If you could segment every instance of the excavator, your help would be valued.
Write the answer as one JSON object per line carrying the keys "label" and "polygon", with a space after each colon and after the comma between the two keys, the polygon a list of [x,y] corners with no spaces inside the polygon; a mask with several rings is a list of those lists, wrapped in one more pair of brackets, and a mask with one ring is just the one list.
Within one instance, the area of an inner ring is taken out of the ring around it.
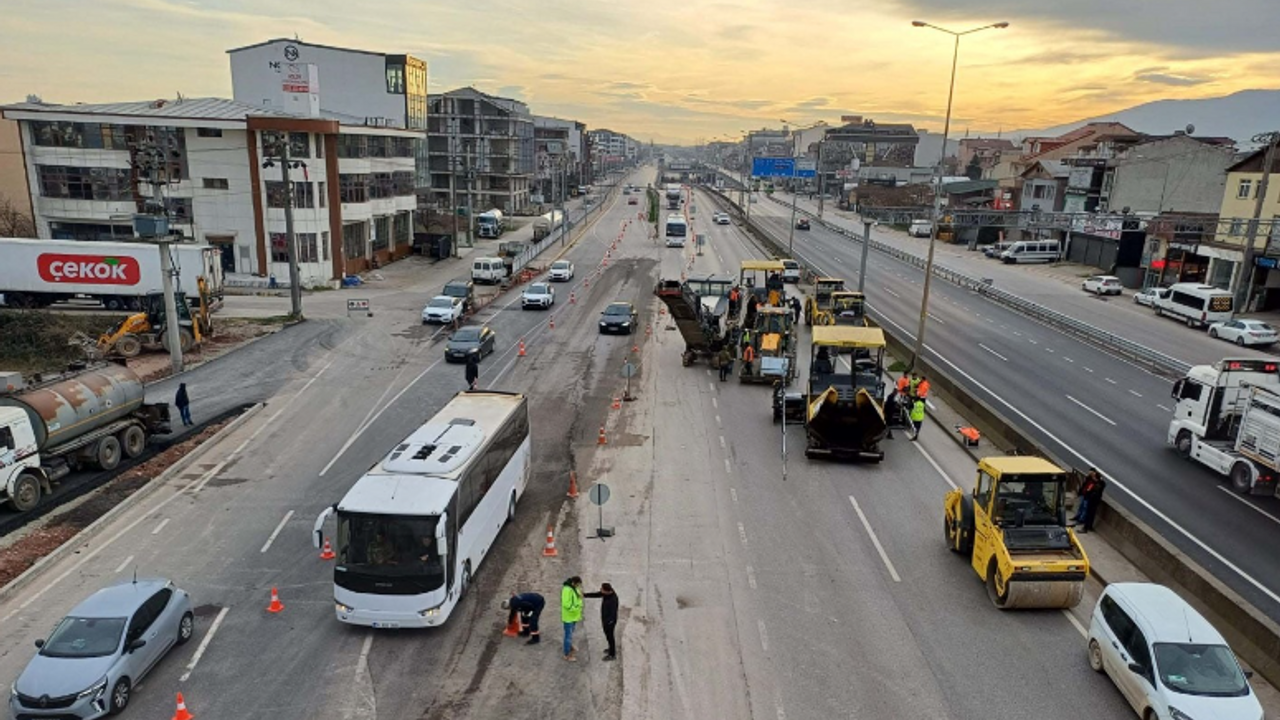
{"label": "excavator", "polygon": [[[126,358],[136,357],[144,350],[168,349],[167,319],[163,292],[153,291],[143,297],[143,311],[130,315],[98,339],[97,349],[103,356],[114,355]],[[175,302],[178,314],[180,349],[185,353],[200,345],[212,329],[206,290],[202,279],[197,282],[201,298],[194,318],[183,291],[175,291]]]}

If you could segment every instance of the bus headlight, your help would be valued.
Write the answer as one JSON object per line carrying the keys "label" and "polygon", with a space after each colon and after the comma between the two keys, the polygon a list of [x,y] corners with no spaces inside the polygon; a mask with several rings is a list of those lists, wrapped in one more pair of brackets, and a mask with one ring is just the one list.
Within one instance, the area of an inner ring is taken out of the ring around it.
{"label": "bus headlight", "polygon": [[348,614],[353,612],[354,608],[346,605],[335,600],[335,608],[338,613]]}
{"label": "bus headlight", "polygon": [[437,617],[440,613],[439,606],[434,607],[421,610],[418,614],[422,617],[426,618],[430,618]]}

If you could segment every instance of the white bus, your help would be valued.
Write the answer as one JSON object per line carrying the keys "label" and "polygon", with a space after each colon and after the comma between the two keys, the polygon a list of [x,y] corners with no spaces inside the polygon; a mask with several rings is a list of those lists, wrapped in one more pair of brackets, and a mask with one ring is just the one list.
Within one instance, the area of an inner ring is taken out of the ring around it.
{"label": "white bus", "polygon": [[531,453],[527,398],[519,393],[463,391],[360,478],[339,503],[325,510],[315,522],[314,541],[319,548],[328,516],[336,515],[334,594],[336,616],[341,622],[377,628],[433,627],[443,624],[461,599],[501,530],[512,518],[530,477]]}
{"label": "white bus", "polygon": [[1169,287],[1167,293],[1153,301],[1153,309],[1156,314],[1182,320],[1190,327],[1206,326],[1212,323],[1229,320],[1233,317],[1233,296],[1230,292],[1217,287],[1198,283],[1175,283]]}
{"label": "white bus", "polygon": [[666,220],[665,238],[667,247],[683,247],[685,243],[685,239],[688,233],[688,223],[682,216],[676,215],[670,215]]}

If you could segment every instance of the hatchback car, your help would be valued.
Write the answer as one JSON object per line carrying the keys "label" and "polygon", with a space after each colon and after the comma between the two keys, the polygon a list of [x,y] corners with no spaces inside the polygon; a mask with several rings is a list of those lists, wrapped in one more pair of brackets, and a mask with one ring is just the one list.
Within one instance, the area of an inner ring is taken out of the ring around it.
{"label": "hatchback car", "polygon": [[714,216],[714,220],[716,224],[723,225],[727,225],[731,224],[731,219],[728,213],[723,212],[719,212]]}
{"label": "hatchback car", "polygon": [[1154,307],[1157,300],[1167,297],[1171,291],[1167,288],[1146,288],[1134,293],[1133,299],[1136,304],[1150,307]]}
{"label": "hatchback car", "polygon": [[1227,321],[1214,323],[1209,326],[1208,333],[1210,337],[1229,341],[1241,346],[1251,346],[1266,347],[1275,344],[1280,338],[1273,327],[1263,321],[1234,319]]}
{"label": "hatchback car", "polygon": [[104,588],[78,604],[55,627],[47,639],[35,641],[38,652],[12,686],[10,705],[14,717],[35,720],[42,718],[97,718],[120,712],[129,704],[132,690],[172,647],[188,642],[194,634],[194,619],[188,594],[164,579],[131,581]]}
{"label": "hatchback car", "polygon": [[548,279],[553,282],[565,282],[573,279],[575,269],[573,263],[567,260],[557,260],[551,265],[548,276]]}
{"label": "hatchback car", "polygon": [[608,305],[602,313],[599,323],[599,330],[600,334],[613,333],[629,334],[635,332],[637,324],[637,313],[633,305],[628,302],[615,302]]}
{"label": "hatchback car", "polygon": [[1140,718],[1147,720],[1262,720],[1263,710],[1232,650],[1212,625],[1171,589],[1152,583],[1114,583],[1106,587],[1092,613],[1087,639],[1087,657],[1091,669],[1109,676]]}
{"label": "hatchback car", "polygon": [[521,308],[526,309],[533,308],[548,309],[555,303],[555,295],[554,288],[548,283],[533,283],[522,292],[521,299]]}
{"label": "hatchback car", "polygon": [[801,218],[796,221],[795,229],[804,230],[810,230],[810,221],[805,218]]}
{"label": "hatchback car", "polygon": [[447,344],[445,354],[446,361],[466,361],[468,357],[473,356],[480,359],[494,351],[496,343],[496,335],[488,326],[474,325],[469,325],[461,328],[452,335]]}
{"label": "hatchback car", "polygon": [[932,230],[932,223],[928,220],[918,219],[912,221],[908,229],[908,234],[913,237],[921,238],[930,237]]}
{"label": "hatchback car", "polygon": [[421,315],[423,324],[434,323],[452,323],[462,318],[464,303],[462,298],[445,295],[433,297],[423,309]]}
{"label": "hatchback car", "polygon": [[635,197],[631,197],[630,199],[629,197],[627,204],[630,205],[637,205],[638,203],[636,198]]}
{"label": "hatchback car", "polygon": [[1098,295],[1107,295],[1109,294],[1120,295],[1123,287],[1118,277],[1107,275],[1096,275],[1086,278],[1082,283],[1082,290],[1086,292],[1092,292]]}

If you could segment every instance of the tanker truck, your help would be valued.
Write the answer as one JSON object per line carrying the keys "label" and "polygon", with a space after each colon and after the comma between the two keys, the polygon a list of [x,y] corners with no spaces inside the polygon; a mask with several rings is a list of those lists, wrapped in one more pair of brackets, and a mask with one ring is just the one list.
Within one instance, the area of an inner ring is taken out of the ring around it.
{"label": "tanker truck", "polygon": [[17,374],[5,374],[0,381],[0,502],[6,501],[20,513],[36,508],[43,494],[50,493],[55,482],[72,472],[85,468],[115,469],[123,458],[134,458],[144,453],[150,435],[169,433],[169,404],[144,402],[145,386],[137,374],[124,365],[104,364],[28,386]]}

